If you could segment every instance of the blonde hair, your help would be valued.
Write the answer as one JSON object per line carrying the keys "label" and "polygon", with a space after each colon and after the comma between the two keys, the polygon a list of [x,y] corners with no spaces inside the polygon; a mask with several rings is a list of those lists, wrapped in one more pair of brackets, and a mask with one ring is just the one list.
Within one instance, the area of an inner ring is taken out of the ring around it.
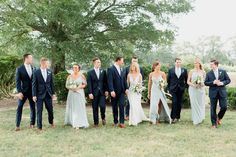
{"label": "blonde hair", "polygon": [[201,70],[203,70],[202,62],[201,61],[199,57],[196,57],[194,61],[194,62],[198,63]]}
{"label": "blonde hair", "polygon": [[139,64],[135,62],[131,64],[130,67],[129,71],[131,74],[132,70],[133,65],[135,67],[135,71],[138,73],[140,73],[140,71]]}
{"label": "blonde hair", "polygon": [[44,57],[43,57],[40,59],[40,63],[47,61],[48,61],[48,59]]}

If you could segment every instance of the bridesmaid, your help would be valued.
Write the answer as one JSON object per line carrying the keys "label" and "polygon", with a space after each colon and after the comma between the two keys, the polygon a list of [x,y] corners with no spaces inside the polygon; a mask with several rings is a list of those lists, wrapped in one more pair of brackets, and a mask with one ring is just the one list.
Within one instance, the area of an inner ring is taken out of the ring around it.
{"label": "bridesmaid", "polygon": [[66,88],[69,90],[67,98],[66,106],[65,121],[65,125],[72,125],[73,128],[77,129],[82,128],[86,128],[89,126],[86,111],[86,107],[85,103],[86,103],[84,91],[84,89],[86,86],[87,85],[85,76],[83,74],[79,73],[80,69],[80,66],[76,63],[74,63],[73,66],[73,72],[72,74],[68,76],[66,83]]}
{"label": "bridesmaid", "polygon": [[199,58],[196,58],[194,62],[194,69],[192,69],[189,73],[187,82],[189,86],[189,94],[191,106],[192,116],[192,120],[194,125],[200,124],[205,118],[205,93],[204,82],[206,73],[205,72],[202,67],[202,65]]}
{"label": "bridesmaid", "polygon": [[164,82],[166,82],[166,76],[165,72],[161,71],[161,66],[160,62],[156,61],[157,62],[153,63],[152,69],[153,73],[152,71],[149,76],[148,87],[148,97],[150,100],[150,120],[152,124],[159,124],[161,120],[162,121],[169,122],[167,123],[171,124],[170,109],[167,103],[167,99],[163,90],[163,87],[161,87]]}

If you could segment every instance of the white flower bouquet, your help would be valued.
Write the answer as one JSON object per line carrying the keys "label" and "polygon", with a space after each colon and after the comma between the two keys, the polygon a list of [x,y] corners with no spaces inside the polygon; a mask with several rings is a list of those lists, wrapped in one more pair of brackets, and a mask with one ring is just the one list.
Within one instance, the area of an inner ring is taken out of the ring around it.
{"label": "white flower bouquet", "polygon": [[143,83],[137,83],[137,84],[131,87],[131,90],[136,93],[141,94],[146,88],[141,84]]}

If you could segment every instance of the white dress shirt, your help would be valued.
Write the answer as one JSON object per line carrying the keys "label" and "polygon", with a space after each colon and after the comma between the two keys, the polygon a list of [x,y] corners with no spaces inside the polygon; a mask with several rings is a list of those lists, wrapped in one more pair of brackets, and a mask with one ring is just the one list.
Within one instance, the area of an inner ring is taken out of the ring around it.
{"label": "white dress shirt", "polygon": [[28,74],[31,79],[32,76],[32,68],[30,64],[24,64],[25,67]]}
{"label": "white dress shirt", "polygon": [[119,65],[115,64],[114,65],[116,68],[119,74],[120,76],[121,74],[121,69]]}
{"label": "white dress shirt", "polygon": [[216,80],[220,79],[219,78],[219,72],[218,68],[214,70],[213,70]]}
{"label": "white dress shirt", "polygon": [[41,71],[41,72],[45,82],[46,82],[47,78],[47,69],[41,69],[40,67]]}
{"label": "white dress shirt", "polygon": [[175,72],[178,78],[180,77],[181,73],[181,67],[175,67]]}
{"label": "white dress shirt", "polygon": [[100,71],[99,70],[101,69],[97,68],[94,68],[96,74],[98,79],[99,79]]}

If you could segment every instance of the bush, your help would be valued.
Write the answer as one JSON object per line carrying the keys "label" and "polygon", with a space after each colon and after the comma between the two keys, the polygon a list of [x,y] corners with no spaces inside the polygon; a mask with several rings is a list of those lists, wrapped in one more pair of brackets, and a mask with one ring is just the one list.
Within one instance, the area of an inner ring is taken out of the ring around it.
{"label": "bush", "polygon": [[[68,93],[68,89],[65,86],[67,78],[69,75],[67,71],[64,71],[57,73],[55,76],[54,82],[56,95],[57,95],[58,102],[61,103],[66,101]],[[88,89],[87,87],[83,90],[85,90],[85,94],[87,97],[88,93]],[[87,78],[87,73],[83,73],[86,78]]]}
{"label": "bush", "polygon": [[228,99],[228,108],[232,110],[235,110],[236,108],[236,88],[229,87],[228,89],[227,87]]}
{"label": "bush", "polygon": [[68,75],[69,75],[67,71],[64,71],[60,72],[55,75],[54,82],[55,88],[55,92],[57,96],[58,101],[61,102],[66,101],[67,97],[68,91],[65,86]]}
{"label": "bush", "polygon": [[0,77],[0,98],[8,98],[12,97],[12,92],[15,87],[15,76],[16,68],[22,63],[22,59],[18,56],[11,55],[8,55],[4,56],[0,56],[0,72],[1,70]]}

